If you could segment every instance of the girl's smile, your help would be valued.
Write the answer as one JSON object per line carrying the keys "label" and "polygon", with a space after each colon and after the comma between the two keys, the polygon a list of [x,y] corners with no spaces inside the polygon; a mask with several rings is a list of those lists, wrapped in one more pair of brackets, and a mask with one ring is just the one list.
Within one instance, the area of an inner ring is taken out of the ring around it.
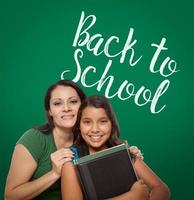
{"label": "girl's smile", "polygon": [[83,139],[85,140],[89,147],[90,152],[98,151],[103,149],[106,148],[106,143],[109,138],[111,134],[112,125],[110,120],[107,115],[104,109],[102,108],[97,108],[90,106],[88,106],[83,110],[80,123],[80,131]]}

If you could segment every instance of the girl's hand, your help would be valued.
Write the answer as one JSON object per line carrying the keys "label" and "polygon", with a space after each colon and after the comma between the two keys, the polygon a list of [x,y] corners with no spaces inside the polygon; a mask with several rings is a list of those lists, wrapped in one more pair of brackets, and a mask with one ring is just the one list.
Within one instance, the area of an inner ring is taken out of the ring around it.
{"label": "girl's hand", "polygon": [[52,153],[50,157],[51,157],[52,167],[52,171],[54,171],[60,178],[61,174],[61,170],[64,163],[71,161],[74,156],[74,153],[68,148],[62,148],[56,151],[57,152]]}
{"label": "girl's hand", "polygon": [[147,185],[146,185],[142,179],[141,179],[137,181],[136,181],[131,188],[131,191],[136,193],[137,197],[137,199],[146,200],[150,199],[149,198],[149,194],[150,196],[149,191],[149,189]]}
{"label": "girl's hand", "polygon": [[130,153],[132,153],[135,157],[136,159],[137,157],[142,159],[143,160],[144,159],[143,154],[140,149],[139,150],[137,146],[130,146],[129,149]]}

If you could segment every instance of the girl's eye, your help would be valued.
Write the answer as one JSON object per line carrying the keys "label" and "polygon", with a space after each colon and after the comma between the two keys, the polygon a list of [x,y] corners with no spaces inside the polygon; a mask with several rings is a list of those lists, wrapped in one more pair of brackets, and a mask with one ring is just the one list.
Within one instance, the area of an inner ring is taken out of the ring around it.
{"label": "girl's eye", "polygon": [[110,120],[107,118],[102,118],[101,120],[100,118],[100,123],[102,123],[103,124],[108,122]]}
{"label": "girl's eye", "polygon": [[83,121],[84,124],[89,124],[91,122],[88,120]]}

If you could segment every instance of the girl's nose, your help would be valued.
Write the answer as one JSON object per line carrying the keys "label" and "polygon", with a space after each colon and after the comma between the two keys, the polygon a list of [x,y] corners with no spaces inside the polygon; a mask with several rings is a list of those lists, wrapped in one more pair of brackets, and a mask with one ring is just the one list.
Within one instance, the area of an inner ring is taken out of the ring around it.
{"label": "girl's nose", "polygon": [[98,125],[96,123],[94,124],[93,125],[91,131],[93,133],[98,133],[99,131]]}

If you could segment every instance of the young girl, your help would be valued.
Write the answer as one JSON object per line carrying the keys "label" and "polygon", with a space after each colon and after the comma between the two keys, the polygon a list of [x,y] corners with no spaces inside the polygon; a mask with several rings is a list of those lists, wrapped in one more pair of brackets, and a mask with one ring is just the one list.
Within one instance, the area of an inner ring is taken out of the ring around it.
{"label": "young girl", "polygon": [[[91,96],[86,99],[81,105],[78,114],[77,121],[74,127],[73,131],[75,135],[75,143],[80,157],[86,155],[91,154],[116,145],[120,144],[121,142],[119,139],[119,130],[115,116],[110,105],[104,97],[96,96]],[[136,200],[167,200],[169,197],[169,191],[167,186],[162,181],[143,161],[140,157],[135,157],[134,162],[134,167],[138,176],[140,180],[136,182],[128,192],[112,198],[110,199],[121,200],[129,199]],[[62,194],[62,199],[64,200],[73,199],[78,200],[84,198],[78,182],[78,179],[73,165],[71,162],[67,162],[63,165],[62,172],[61,188]]]}

